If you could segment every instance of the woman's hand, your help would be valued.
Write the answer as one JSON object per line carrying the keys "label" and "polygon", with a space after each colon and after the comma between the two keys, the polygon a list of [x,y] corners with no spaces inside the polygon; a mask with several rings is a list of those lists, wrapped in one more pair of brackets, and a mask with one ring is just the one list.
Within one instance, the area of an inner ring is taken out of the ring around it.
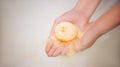
{"label": "woman's hand", "polygon": [[[97,39],[99,37],[112,29],[116,27],[120,24],[120,3],[117,4],[113,7],[106,13],[99,18],[93,23],[89,23],[89,20],[92,15],[97,7],[101,0],[91,0],[93,1],[87,0],[78,0],[78,1],[75,7],[71,10],[65,13],[61,16],[56,19],[53,26],[51,30],[51,33],[49,37],[50,40],[49,41],[47,44],[46,48],[46,52],[48,56],[53,57],[65,54],[68,52],[68,47],[55,45],[55,41],[52,39],[51,38],[54,34],[54,32],[56,25],[62,22],[70,22],[74,24],[79,27],[79,29],[83,34],[80,39],[79,44],[75,44],[74,47],[75,45],[75,50],[77,51],[81,51],[86,49],[93,45],[93,44]],[[89,3],[89,7],[88,5]]]}
{"label": "woman's hand", "polygon": [[80,28],[78,29],[82,32],[84,32],[84,33],[82,37],[79,42],[81,43],[76,45],[75,46],[75,50],[78,51],[83,50],[91,46],[94,42],[98,36],[97,37],[97,33],[96,36],[96,37],[92,34],[94,34],[97,32],[94,30],[92,30],[92,26],[93,24],[92,23],[88,23],[88,19],[89,20],[87,16],[85,15],[87,14],[82,13],[80,14],[73,10],[72,10],[70,11],[69,11],[65,13],[61,16],[56,19],[52,29],[51,32],[50,36],[49,37],[50,40],[48,42],[46,48],[46,52],[48,56],[53,56],[54,57],[59,55],[63,55],[67,53],[68,51],[68,47],[55,45],[55,41],[52,39],[51,38],[54,34],[54,32],[56,25],[62,22],[66,22],[64,21],[69,22],[70,22],[74,24]]}

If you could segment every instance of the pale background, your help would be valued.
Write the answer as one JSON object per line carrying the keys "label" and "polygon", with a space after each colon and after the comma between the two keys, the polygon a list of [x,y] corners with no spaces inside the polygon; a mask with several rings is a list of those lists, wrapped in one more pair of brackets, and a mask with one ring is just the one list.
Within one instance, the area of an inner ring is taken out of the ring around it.
{"label": "pale background", "polygon": [[[120,26],[114,29],[108,33],[99,38],[95,44],[94,45],[94,46],[87,50],[82,53],[80,53],[76,55],[70,57],[70,56],[59,57],[53,58],[47,57],[47,56],[44,50],[46,41],[48,36],[54,20],[59,16],[65,12],[69,10],[76,4],[77,0],[0,0],[0,67],[120,67]],[[100,16],[109,9],[116,3],[117,3],[117,0],[103,0],[93,17],[92,16],[91,21],[93,21]]]}

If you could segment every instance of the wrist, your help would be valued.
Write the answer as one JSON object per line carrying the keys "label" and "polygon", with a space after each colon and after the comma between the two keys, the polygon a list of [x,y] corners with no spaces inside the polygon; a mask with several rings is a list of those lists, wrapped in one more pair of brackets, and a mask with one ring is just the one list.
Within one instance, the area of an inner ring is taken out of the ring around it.
{"label": "wrist", "polygon": [[98,27],[96,23],[92,22],[94,23],[91,23],[91,31],[92,31],[94,36],[97,38],[103,35],[104,32]]}
{"label": "wrist", "polygon": [[72,9],[81,15],[82,14],[84,14],[85,17],[89,17],[90,18],[97,7],[101,1],[102,0],[78,0],[78,1],[74,8]]}
{"label": "wrist", "polygon": [[84,18],[89,19],[89,15],[86,13],[88,12],[83,9],[81,9],[81,10],[75,7],[71,10],[74,12],[78,14],[78,15],[83,17]]}

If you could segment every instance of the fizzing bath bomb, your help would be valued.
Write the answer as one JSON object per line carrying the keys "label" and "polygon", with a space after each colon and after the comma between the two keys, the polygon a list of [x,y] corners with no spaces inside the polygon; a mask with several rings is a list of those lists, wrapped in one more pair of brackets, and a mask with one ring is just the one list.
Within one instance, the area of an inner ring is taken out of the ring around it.
{"label": "fizzing bath bomb", "polygon": [[63,41],[70,41],[76,38],[76,37],[78,33],[78,31],[75,25],[69,22],[62,22],[58,24],[55,29],[55,36],[58,40]]}

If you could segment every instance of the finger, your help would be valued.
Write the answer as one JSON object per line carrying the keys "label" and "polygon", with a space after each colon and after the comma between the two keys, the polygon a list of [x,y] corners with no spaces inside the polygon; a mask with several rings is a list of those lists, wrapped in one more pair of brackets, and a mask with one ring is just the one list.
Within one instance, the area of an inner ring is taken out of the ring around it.
{"label": "finger", "polygon": [[51,57],[54,53],[58,47],[54,45],[53,45],[49,52],[48,51],[48,56]]}
{"label": "finger", "polygon": [[66,48],[65,46],[62,50],[61,56],[62,55],[63,55],[67,54],[68,50],[67,46]]}
{"label": "finger", "polygon": [[94,24],[95,23],[91,24],[89,24],[89,26],[90,27],[86,28],[85,32],[84,32],[82,37],[81,37],[80,42],[81,46],[80,44],[81,49],[85,49],[91,47],[96,40],[99,36],[97,33],[96,28],[92,28],[95,26],[93,26]]}
{"label": "finger", "polygon": [[51,41],[47,43],[46,48],[46,53],[48,53],[52,47],[53,45],[52,41]]}
{"label": "finger", "polygon": [[60,48],[57,48],[53,55],[55,57],[60,55],[62,51],[63,50],[59,47]]}

